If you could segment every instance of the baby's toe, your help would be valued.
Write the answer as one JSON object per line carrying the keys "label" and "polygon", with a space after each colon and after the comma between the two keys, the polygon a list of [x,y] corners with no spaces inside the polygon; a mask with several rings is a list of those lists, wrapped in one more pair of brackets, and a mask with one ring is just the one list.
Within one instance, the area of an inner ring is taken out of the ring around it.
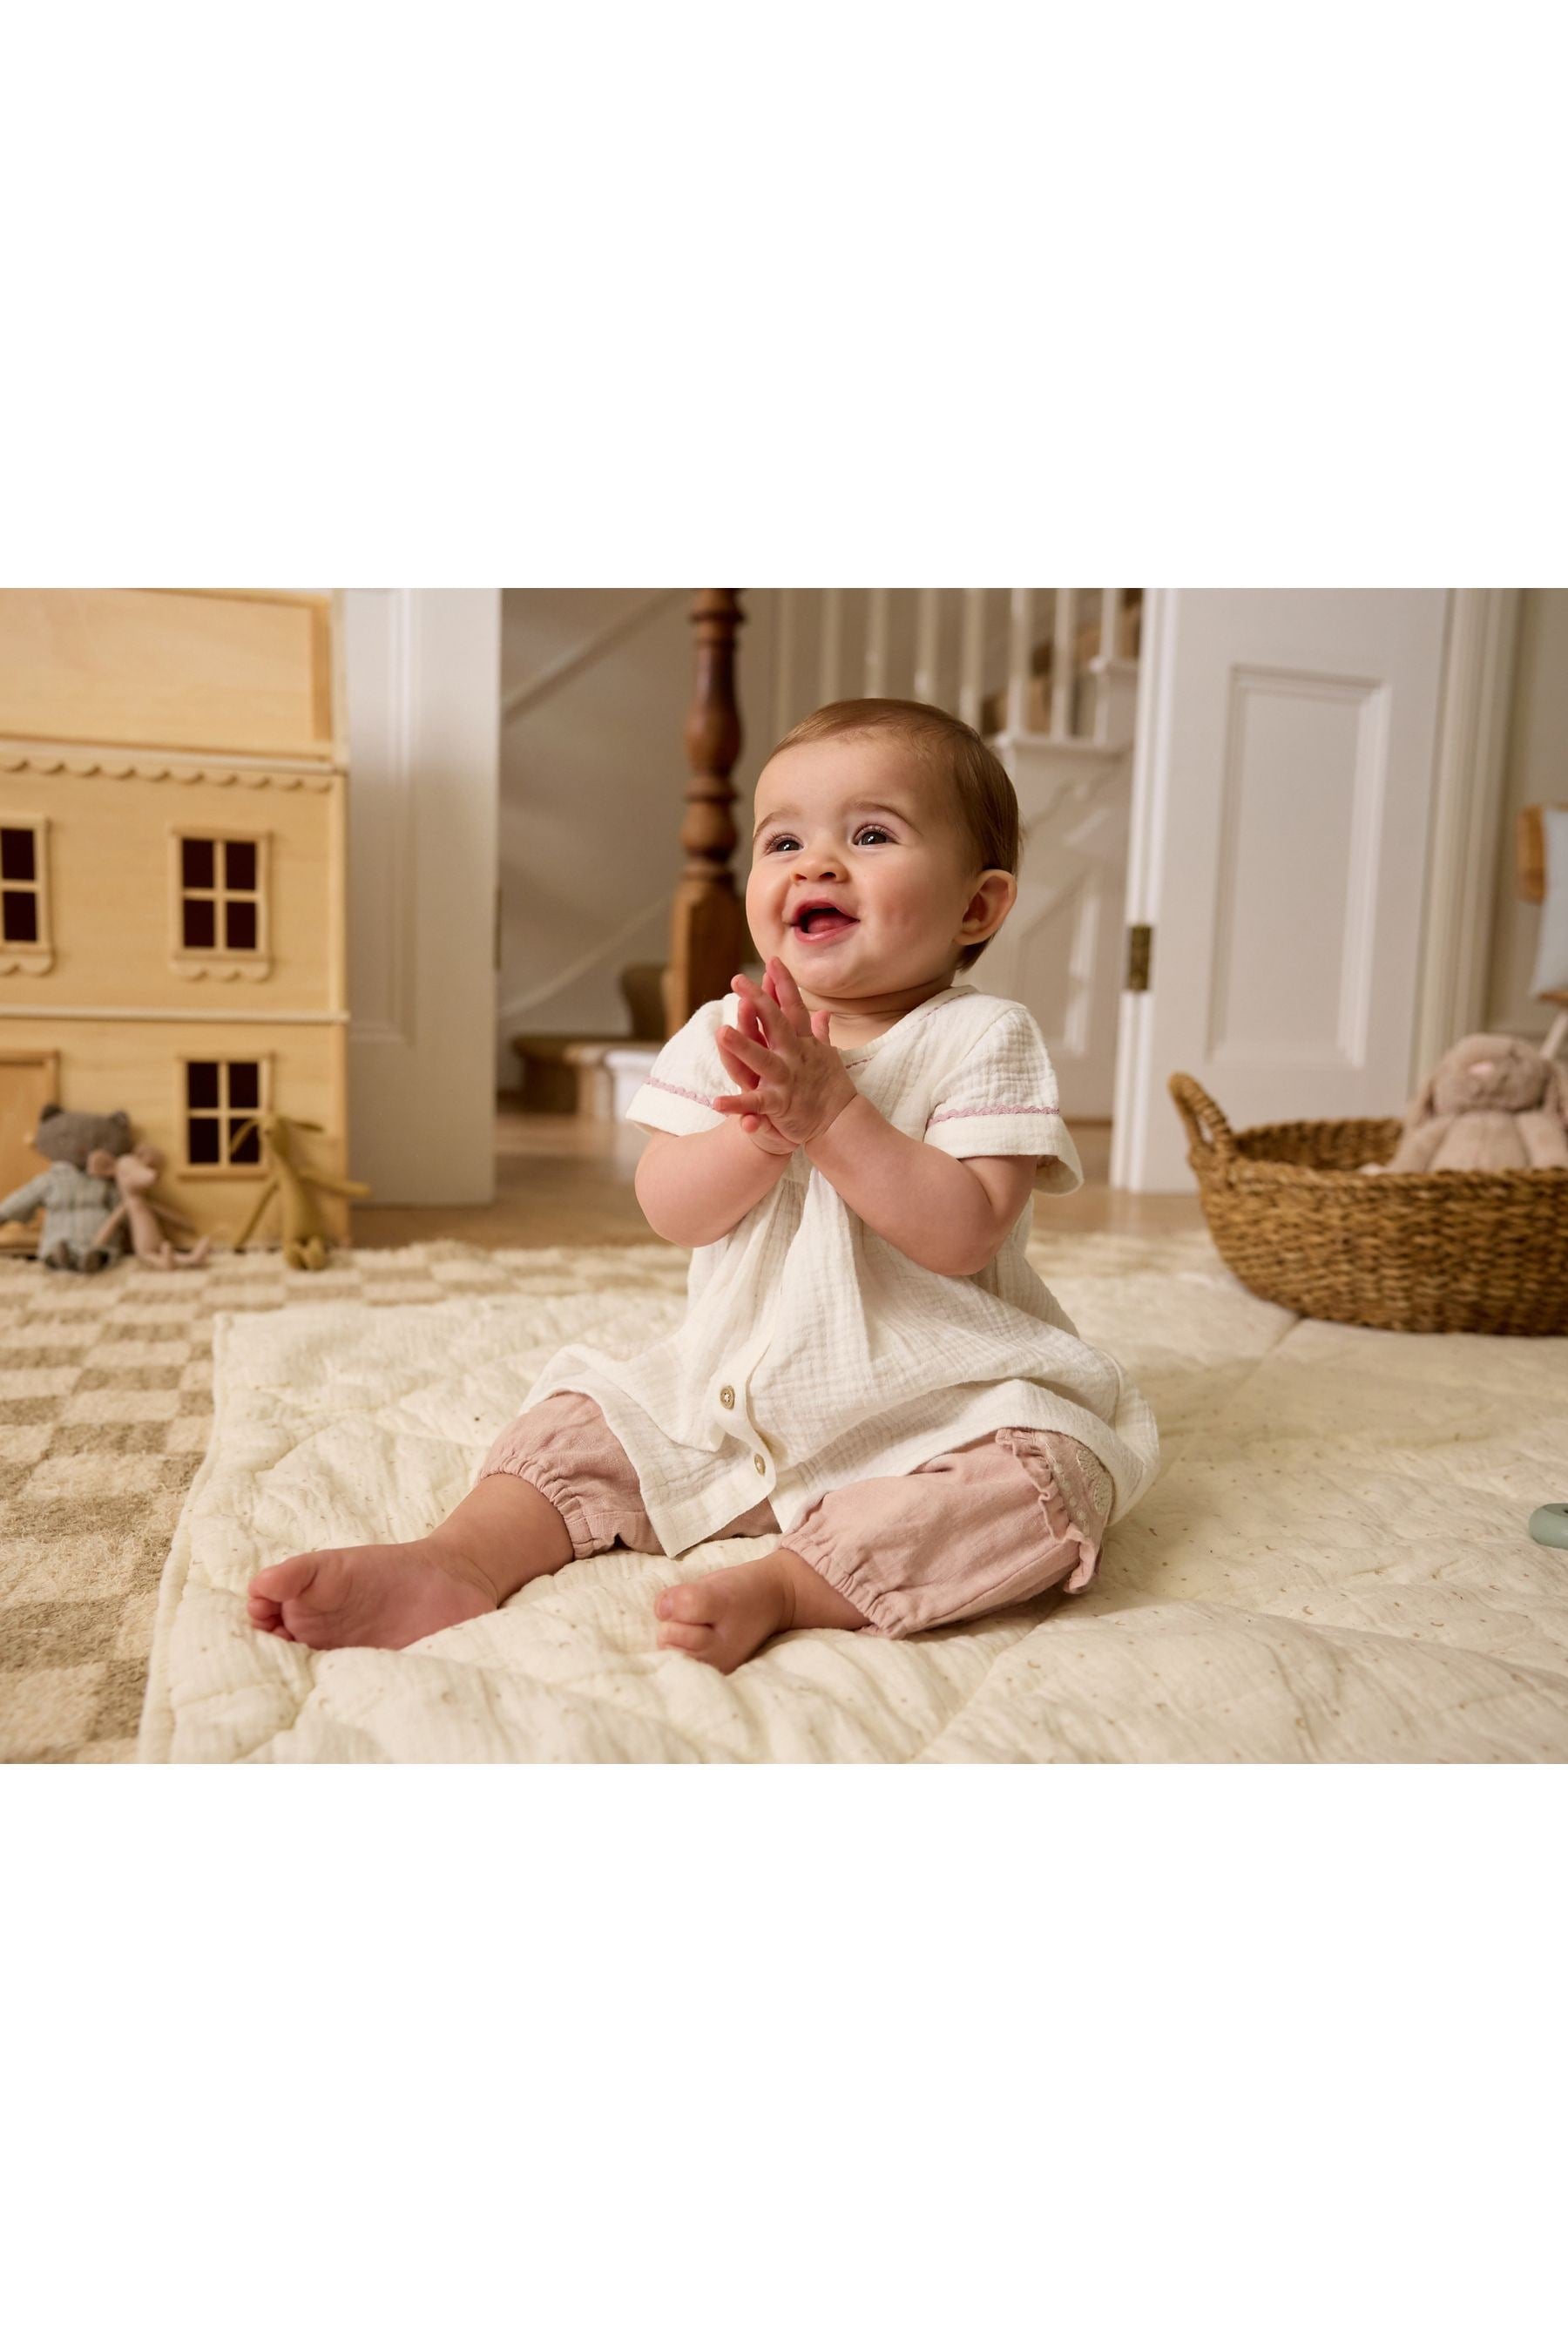
{"label": "baby's toe", "polygon": [[660,1619],[689,1626],[705,1626],[712,1624],[714,1614],[711,1593],[705,1594],[702,1583],[693,1582],[670,1587],[659,1595],[655,1604],[655,1613]]}
{"label": "baby's toe", "polygon": [[276,1605],[300,1598],[315,1580],[323,1555],[310,1553],[293,1556],[259,1572],[249,1580],[249,1600]]}
{"label": "baby's toe", "polygon": [[662,1648],[679,1650],[684,1654],[700,1659],[708,1656],[714,1643],[714,1631],[710,1626],[673,1622],[661,1623],[657,1635],[657,1645]]}
{"label": "baby's toe", "polygon": [[281,1603],[268,1595],[251,1590],[247,1592],[246,1602],[247,1616],[253,1627],[262,1632],[280,1633],[284,1632]]}

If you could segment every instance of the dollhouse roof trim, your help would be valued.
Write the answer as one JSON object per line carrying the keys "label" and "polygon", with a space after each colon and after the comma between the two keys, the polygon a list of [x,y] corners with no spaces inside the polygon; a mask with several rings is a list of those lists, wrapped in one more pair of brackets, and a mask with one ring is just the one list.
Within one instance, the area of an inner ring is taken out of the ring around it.
{"label": "dollhouse roof trim", "polygon": [[56,742],[11,740],[0,741],[0,773],[92,776],[191,784],[217,784],[256,789],[326,793],[342,781],[342,770],[329,761],[265,759],[140,749],[78,746]]}

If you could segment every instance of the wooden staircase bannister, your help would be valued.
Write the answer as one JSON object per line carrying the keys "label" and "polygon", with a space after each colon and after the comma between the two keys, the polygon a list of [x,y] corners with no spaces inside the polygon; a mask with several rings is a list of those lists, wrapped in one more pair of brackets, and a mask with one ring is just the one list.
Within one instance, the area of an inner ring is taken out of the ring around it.
{"label": "wooden staircase bannister", "polygon": [[698,590],[691,609],[696,651],[694,692],[684,733],[690,771],[680,841],[687,858],[672,907],[670,961],[662,978],[666,1036],[674,1034],[702,1003],[725,994],[748,950],[743,910],[731,869],[738,838],[732,814],[734,791],[731,779],[742,738],[735,683],[736,640],[744,617],[737,590]]}

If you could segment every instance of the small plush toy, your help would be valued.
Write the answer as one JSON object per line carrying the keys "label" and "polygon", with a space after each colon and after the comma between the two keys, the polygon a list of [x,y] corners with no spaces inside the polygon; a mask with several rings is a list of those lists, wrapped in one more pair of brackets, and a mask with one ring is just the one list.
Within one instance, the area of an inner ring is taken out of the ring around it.
{"label": "small plush toy", "polygon": [[244,1126],[234,1139],[237,1143],[255,1129],[260,1133],[269,1181],[235,1245],[242,1251],[275,1193],[279,1194],[283,1257],[289,1267],[318,1272],[325,1265],[331,1246],[310,1193],[312,1188],[349,1198],[367,1198],[370,1187],[361,1182],[335,1180],[296,1165],[293,1130],[323,1133],[319,1125],[267,1111]]}
{"label": "small plush toy", "polygon": [[115,1208],[115,1187],[103,1174],[91,1172],[89,1164],[95,1152],[124,1153],[130,1147],[130,1120],[123,1110],[106,1115],[68,1112],[51,1104],[45,1106],[29,1145],[51,1164],[0,1203],[0,1223],[26,1220],[42,1208],[45,1219],[37,1252],[38,1261],[52,1269],[95,1273],[120,1256],[122,1245],[118,1235],[100,1240],[105,1215]]}
{"label": "small plush toy", "polygon": [[146,1141],[111,1161],[106,1154],[93,1153],[89,1169],[111,1175],[118,1183],[120,1204],[95,1237],[95,1246],[103,1248],[121,1223],[128,1226],[132,1248],[140,1263],[168,1272],[176,1267],[198,1268],[205,1263],[211,1245],[208,1237],[199,1236],[194,1248],[177,1252],[162,1229],[165,1223],[197,1233],[193,1222],[167,1203],[149,1197],[163,1166],[163,1155]]}
{"label": "small plush toy", "polygon": [[1500,1170],[1568,1167],[1568,1074],[1526,1042],[1508,1035],[1481,1034],[1464,1038],[1446,1054],[1405,1115],[1402,1139],[1385,1172]]}

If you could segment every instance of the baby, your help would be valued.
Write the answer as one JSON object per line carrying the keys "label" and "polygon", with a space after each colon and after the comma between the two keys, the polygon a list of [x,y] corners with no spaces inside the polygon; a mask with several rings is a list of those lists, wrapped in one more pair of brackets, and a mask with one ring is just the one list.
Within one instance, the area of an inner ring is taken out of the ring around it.
{"label": "baby", "polygon": [[1034,1191],[1067,1192],[1083,1181],[1039,1028],[1024,1006],[957,982],[1001,925],[1017,896],[1018,810],[1006,772],[973,730],[934,707],[879,698],[833,703],[791,730],[761,772],[746,913],[765,976],[701,1007],[664,1047],[627,1113],[651,1137],[636,1171],[637,1199],[658,1234],[693,1250],[680,1330],[628,1360],[572,1344],[555,1353],[447,1520],[420,1541],[298,1554],[251,1580],[248,1612],[257,1627],[312,1646],[402,1646],[501,1604],[528,1580],[616,1545],[674,1558],[711,1538],[780,1537],[767,1555],[667,1586],[655,1603],[658,1643],[729,1673],[780,1632],[813,1627],[901,1636],[1089,1584],[1107,1524],[1129,1511],[1155,1474],[1159,1448],[1151,1411],[1111,1358],[1087,1343],[1026,1260]]}

